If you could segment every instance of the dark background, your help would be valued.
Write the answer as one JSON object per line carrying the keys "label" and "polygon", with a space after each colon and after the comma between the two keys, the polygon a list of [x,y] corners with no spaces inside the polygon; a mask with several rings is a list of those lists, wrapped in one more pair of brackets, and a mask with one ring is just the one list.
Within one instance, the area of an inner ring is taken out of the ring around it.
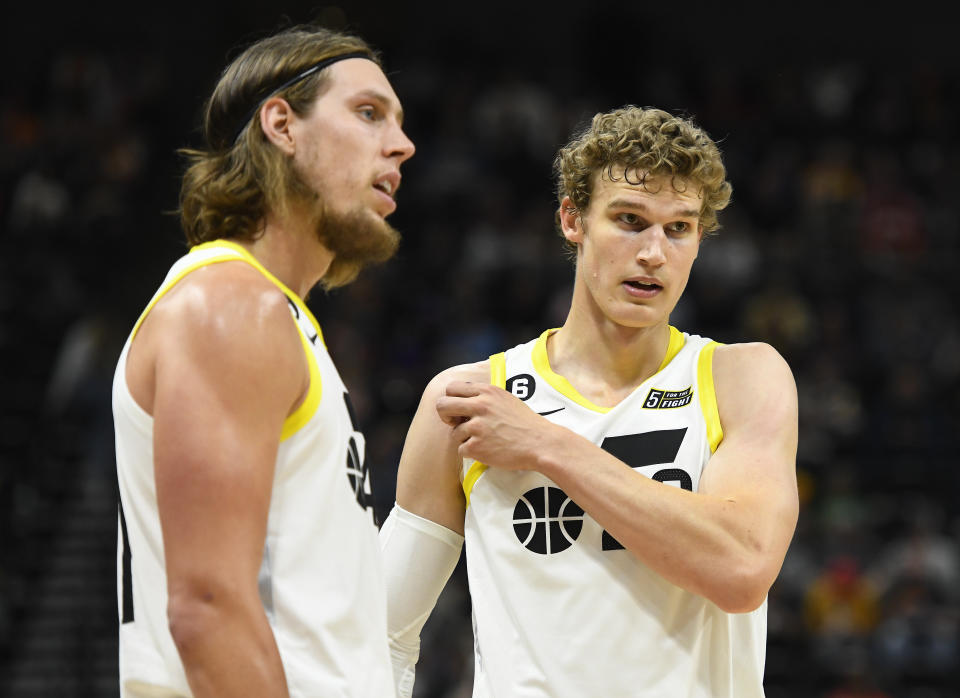
{"label": "dark background", "polygon": [[[197,145],[200,105],[237,49],[285,24],[311,20],[356,31],[382,50],[418,153],[406,166],[394,223],[405,235],[399,257],[345,289],[310,299],[365,427],[378,510],[389,510],[399,449],[421,391],[431,376],[448,365],[481,359],[563,322],[573,273],[553,229],[552,154],[595,112],[632,102],[690,115],[722,144],[735,192],[718,237],[705,244],[672,324],[722,341],[763,340],[775,345],[793,366],[801,397],[799,471],[803,507],[798,532],[770,598],[767,696],[899,696],[933,698],[960,695],[960,528],[956,436],[960,429],[960,326],[958,322],[960,59],[954,25],[930,2],[863,8],[850,3],[755,4],[611,4],[562,8],[552,2],[394,5],[239,2],[221,6],[180,2],[141,5],[16,3],[0,14],[0,348],[3,371],[0,434],[0,696],[116,696],[115,483],[109,392],[115,362],[127,332],[173,260],[185,250],[175,216],[181,145]],[[417,696],[469,696],[472,654],[465,576],[460,566],[425,631]]]}

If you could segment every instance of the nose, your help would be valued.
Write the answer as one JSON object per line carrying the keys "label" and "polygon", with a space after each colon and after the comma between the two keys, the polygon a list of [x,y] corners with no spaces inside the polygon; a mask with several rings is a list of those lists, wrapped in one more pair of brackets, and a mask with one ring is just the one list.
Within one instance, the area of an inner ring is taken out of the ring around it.
{"label": "nose", "polygon": [[396,158],[398,165],[412,157],[415,151],[415,146],[399,125],[390,130],[390,134],[385,146],[385,155],[389,158]]}
{"label": "nose", "polygon": [[661,267],[666,261],[666,234],[661,224],[654,224],[645,229],[637,236],[639,245],[636,255],[637,262],[643,265],[653,267]]}

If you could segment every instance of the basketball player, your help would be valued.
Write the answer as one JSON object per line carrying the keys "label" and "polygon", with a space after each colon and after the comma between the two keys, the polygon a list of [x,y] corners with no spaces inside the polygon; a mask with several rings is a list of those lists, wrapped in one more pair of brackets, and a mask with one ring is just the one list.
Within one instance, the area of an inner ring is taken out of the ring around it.
{"label": "basketball player", "polygon": [[350,282],[364,265],[391,257],[399,236],[384,220],[394,210],[401,165],[415,150],[401,128],[401,106],[372,49],[360,39],[316,28],[294,28],[254,43],[227,67],[208,102],[204,122],[206,149],[191,152],[181,191],[182,220],[191,251],[176,262],[135,326],[118,362],[113,391],[121,507],[119,552],[120,676],[122,696],[342,696],[378,698],[394,695],[387,644],[384,585],[363,460],[365,443],[354,422],[347,392],[325,348],[322,333],[303,300],[318,282],[329,288]]}
{"label": "basketball player", "polygon": [[721,344],[670,326],[670,315],[685,287],[703,236],[718,227],[717,212],[727,206],[731,192],[717,145],[693,123],[658,110],[630,107],[599,115],[557,155],[558,228],[576,255],[575,285],[565,324],[481,363],[445,370],[428,385],[409,431],[399,466],[396,505],[380,532],[388,583],[388,624],[399,695],[410,695],[422,626],[457,561],[465,537],[475,633],[474,697],[589,697],[752,698],[763,695],[766,595],[781,566],[799,514],[796,482],[797,398],[791,371],[776,351],[766,344]]}

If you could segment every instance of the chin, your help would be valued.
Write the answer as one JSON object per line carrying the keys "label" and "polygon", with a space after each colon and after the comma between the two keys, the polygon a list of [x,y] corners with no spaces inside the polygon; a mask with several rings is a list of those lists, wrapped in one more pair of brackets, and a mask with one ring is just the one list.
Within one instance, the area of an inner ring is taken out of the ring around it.
{"label": "chin", "polygon": [[666,319],[661,313],[643,312],[622,312],[608,314],[607,317],[616,324],[625,328],[636,329],[642,329],[651,327],[664,323]]}

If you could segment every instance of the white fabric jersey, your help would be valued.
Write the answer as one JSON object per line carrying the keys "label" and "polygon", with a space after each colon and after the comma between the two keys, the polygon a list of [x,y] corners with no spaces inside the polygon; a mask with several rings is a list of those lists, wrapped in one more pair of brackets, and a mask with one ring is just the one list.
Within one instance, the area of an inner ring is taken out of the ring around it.
{"label": "white fabric jersey", "polygon": [[[585,696],[669,698],[762,698],[762,679],[765,656],[766,602],[752,613],[727,614],[710,601],[671,584],[627,551],[549,479],[538,472],[496,470],[468,460],[464,462],[463,485],[467,500],[465,535],[467,568],[474,613],[475,655],[474,698],[581,698]],[[491,358],[491,382],[506,388],[537,412],[587,438],[650,478],[696,492],[702,470],[722,438],[712,377],[712,355],[717,343],[671,329],[670,347],[658,371],[614,408],[603,408],[588,401],[550,367],[546,351],[547,332],[537,339]]]}
{"label": "white fabric jersey", "polygon": [[242,260],[259,270],[288,297],[292,318],[300,332],[310,372],[310,387],[304,403],[284,423],[277,457],[259,585],[260,596],[278,645],[291,696],[377,698],[395,695],[387,643],[385,596],[376,530],[369,507],[369,478],[364,466],[364,441],[355,424],[346,390],[325,348],[318,324],[302,301],[239,246],[223,240],[201,245],[176,262],[135,327],[120,356],[112,388],[120,501],[118,556],[118,607],[120,618],[120,679],[122,696],[190,696],[186,676],[167,624],[167,583],[154,475],[152,418],[132,399],[125,377],[130,342],[155,303],[185,275],[206,264]]}

